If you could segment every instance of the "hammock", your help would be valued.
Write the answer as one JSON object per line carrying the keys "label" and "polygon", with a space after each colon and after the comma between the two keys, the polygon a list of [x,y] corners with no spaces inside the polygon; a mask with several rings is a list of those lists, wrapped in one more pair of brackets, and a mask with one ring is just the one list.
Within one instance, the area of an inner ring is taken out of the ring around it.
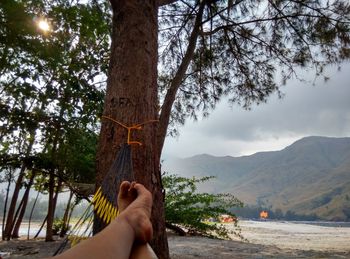
{"label": "hammock", "polygon": [[111,167],[103,180],[101,185],[95,193],[91,202],[86,210],[78,221],[74,226],[55,253],[54,255],[60,254],[65,249],[69,243],[73,246],[82,240],[91,236],[92,236],[93,216],[97,217],[107,225],[118,215],[117,198],[117,194],[119,191],[119,187],[122,181],[134,181],[134,176],[132,168],[131,150],[131,146],[126,143],[120,149]]}
{"label": "hammock", "polygon": [[72,190],[75,195],[81,197],[85,198],[93,196],[95,192],[95,188],[96,186],[95,184],[83,183],[78,182],[74,182],[69,184],[67,184],[70,190]]}

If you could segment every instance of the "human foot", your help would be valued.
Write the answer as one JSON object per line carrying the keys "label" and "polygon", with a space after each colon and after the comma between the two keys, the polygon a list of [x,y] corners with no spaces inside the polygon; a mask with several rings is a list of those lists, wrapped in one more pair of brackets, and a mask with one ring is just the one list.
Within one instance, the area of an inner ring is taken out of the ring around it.
{"label": "human foot", "polygon": [[144,242],[148,242],[152,237],[153,232],[152,225],[150,221],[151,212],[152,206],[152,196],[150,192],[141,184],[135,182],[129,183],[131,182],[124,181],[121,185],[119,190],[118,199],[118,208],[120,212],[119,216],[120,220],[125,220],[131,227],[134,231],[135,237],[138,241]]}

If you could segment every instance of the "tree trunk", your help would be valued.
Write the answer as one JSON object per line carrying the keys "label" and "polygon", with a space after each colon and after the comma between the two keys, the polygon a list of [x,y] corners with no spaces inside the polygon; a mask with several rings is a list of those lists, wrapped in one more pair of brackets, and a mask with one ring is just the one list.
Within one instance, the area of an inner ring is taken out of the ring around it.
{"label": "tree trunk", "polygon": [[[12,224],[10,228],[11,230],[11,234],[14,228],[15,224],[15,223],[22,208],[23,203],[24,201],[23,196],[21,200],[21,201],[17,208],[16,212],[13,218]],[[12,238],[12,233],[11,236]]]}
{"label": "tree trunk", "polygon": [[5,240],[5,221],[7,214],[7,206],[9,195],[10,188],[12,179],[12,171],[9,171],[9,175],[8,184],[6,190],[6,194],[4,207],[2,223],[2,240]]}
{"label": "tree trunk", "polygon": [[45,218],[43,221],[43,222],[38,231],[34,237],[34,239],[38,237],[47,220],[48,216],[47,214]]}
{"label": "tree trunk", "polygon": [[172,230],[178,234],[178,235],[182,236],[186,236],[186,232],[180,227],[170,223],[166,222],[166,227],[171,230]]}
{"label": "tree trunk", "polygon": [[[55,191],[55,180],[53,174],[50,174],[49,185],[49,201],[47,218],[46,233],[45,241],[53,241],[53,226],[55,211],[56,206],[59,192],[61,187],[62,181],[58,179],[58,183]],[[52,180],[51,178],[52,175]]]}
{"label": "tree trunk", "polygon": [[12,238],[18,238],[19,236],[19,230],[25,213],[29,197],[30,190],[33,183],[35,177],[35,173],[33,171],[32,173],[29,180],[28,185],[22,199],[22,204],[20,212],[17,220],[12,233]]}
{"label": "tree trunk", "polygon": [[[23,163],[20,170],[19,175],[17,179],[14,191],[12,197],[6,221],[6,224],[4,232],[3,239],[10,240],[11,235],[14,223],[14,215],[18,198],[19,193],[21,188],[22,182],[25,175],[26,166],[24,162]],[[31,132],[31,137],[28,144],[26,151],[25,157],[28,157],[32,150],[32,149],[34,142],[35,137],[35,133]]]}
{"label": "tree trunk", "polygon": [[53,241],[53,230],[54,210],[54,193],[55,179],[53,172],[51,172],[49,178],[49,188],[48,207],[47,219],[46,234],[45,241]]}
{"label": "tree trunk", "polygon": [[69,213],[71,209],[71,202],[73,195],[73,191],[70,191],[70,194],[65,211],[62,221],[62,227],[60,231],[60,237],[64,237],[68,229],[68,224],[69,226],[68,219]]}
{"label": "tree trunk", "polygon": [[[61,186],[62,181],[59,181],[58,184],[58,186],[56,190],[55,195],[52,201],[53,201],[52,205],[50,206],[53,206],[53,216],[54,218],[55,209],[57,202],[59,190]],[[48,214],[47,214],[40,228],[37,233],[34,237],[35,238],[37,238],[39,235],[43,227],[48,220]],[[51,230],[52,235],[51,238],[52,238],[51,240],[49,239],[45,241],[53,241],[53,233],[52,229],[53,223],[53,219],[52,217]],[[47,230],[46,233],[48,232]],[[47,234],[46,235],[47,237]]]}
{"label": "tree trunk", "polygon": [[[107,90],[104,107],[104,115],[109,116],[125,125],[130,126],[158,119],[157,109],[158,105],[157,86],[157,12],[156,1],[147,0],[143,1],[131,0],[111,0],[113,11],[113,27],[110,64],[107,85]],[[131,139],[142,142],[141,146],[136,145],[132,146],[133,165],[136,181],[145,185],[153,193],[153,202],[152,219],[154,235],[151,245],[159,258],[169,258],[169,254],[165,228],[164,205],[164,198],[159,167],[160,157],[160,151],[157,145],[157,123],[146,123],[141,130],[131,132]],[[107,120],[102,120],[101,131],[97,157],[97,186],[99,186],[112,163],[118,151],[123,143],[127,142],[127,130],[117,124]],[[95,233],[101,229],[99,220],[97,219],[94,227]]]}
{"label": "tree trunk", "polygon": [[39,187],[39,191],[38,189],[37,194],[32,207],[29,218],[28,223],[28,227],[27,240],[29,240],[30,232],[31,220],[33,215],[34,209],[36,205],[40,192],[41,187],[40,189]]}
{"label": "tree trunk", "polygon": [[14,223],[14,219],[15,211],[19,193],[21,188],[23,179],[25,174],[25,170],[26,168],[24,164],[23,164],[19,173],[19,175],[16,182],[14,191],[12,197],[6,221],[6,224],[3,237],[4,240],[10,240],[13,227]]}
{"label": "tree trunk", "polygon": [[72,215],[74,210],[77,205],[77,202],[73,202],[75,203],[71,206],[67,221],[67,225],[69,225]]}

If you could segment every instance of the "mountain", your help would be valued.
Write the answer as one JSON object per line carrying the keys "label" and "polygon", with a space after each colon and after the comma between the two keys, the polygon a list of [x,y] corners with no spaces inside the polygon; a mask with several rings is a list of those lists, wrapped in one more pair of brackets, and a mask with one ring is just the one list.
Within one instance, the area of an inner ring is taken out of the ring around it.
{"label": "mountain", "polygon": [[334,220],[350,220],[350,138],[307,137],[299,140],[281,151],[261,152],[249,156],[237,157],[217,157],[205,154],[183,159],[166,160],[163,166],[165,171],[186,176],[216,176],[215,180],[203,186],[202,190],[213,192],[230,192],[247,204],[270,206],[275,209],[279,208],[283,211],[290,210],[298,214],[316,214],[323,219]]}

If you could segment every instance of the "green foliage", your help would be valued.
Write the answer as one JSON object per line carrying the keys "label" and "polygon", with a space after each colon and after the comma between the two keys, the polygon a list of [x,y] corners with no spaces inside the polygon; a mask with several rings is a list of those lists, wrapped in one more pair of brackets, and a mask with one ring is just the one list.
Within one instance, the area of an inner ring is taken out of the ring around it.
{"label": "green foliage", "polygon": [[[20,169],[23,164],[28,171],[33,167],[42,174],[37,177],[42,185],[48,174],[53,172],[66,181],[92,182],[95,171],[95,152],[99,127],[99,118],[102,113],[102,106],[109,55],[110,33],[109,1],[35,1],[5,0],[0,2],[0,140],[0,168],[12,167]],[[39,30],[37,22],[43,17],[49,22],[51,30],[44,32]]]}
{"label": "green foliage", "polygon": [[350,221],[350,206],[345,206],[347,207],[342,208],[342,210],[344,214],[346,217],[347,221]]}
{"label": "green foliage", "polygon": [[[62,219],[56,218],[55,217],[53,224],[53,231],[54,235],[58,235],[62,229],[64,223]],[[64,230],[63,229],[64,233],[66,233],[69,231],[70,227],[71,226],[66,226]]]}
{"label": "green foliage", "polygon": [[[197,118],[199,112],[206,117],[224,95],[233,103],[237,103],[248,110],[252,105],[266,102],[269,96],[274,93],[281,95],[279,86],[291,78],[296,78],[298,68],[313,71],[317,76],[322,75],[325,66],[329,64],[338,64],[350,58],[350,5],[348,0],[330,1],[316,1],[312,0],[296,1],[264,1],[247,0],[243,1],[172,1],[173,3],[161,7],[159,11],[159,37],[160,41],[159,58],[159,83],[161,95],[165,95],[172,84],[175,75],[184,61],[184,57],[190,43],[196,44],[186,73],[183,77],[173,108],[171,124],[175,127],[177,123],[183,124],[187,118]],[[195,30],[194,22],[199,16],[201,20],[199,31],[194,37],[190,37]],[[281,73],[282,82],[276,82],[276,73]],[[203,12],[199,12],[201,4],[205,6]]]}
{"label": "green foliage", "polygon": [[214,177],[190,178],[182,177],[175,175],[164,174],[163,179],[163,184],[166,192],[165,201],[165,208],[166,222],[169,224],[175,225],[185,229],[190,233],[195,233],[210,237],[215,237],[228,238],[229,231],[221,224],[214,224],[206,222],[211,218],[218,219],[221,215],[226,214],[235,217],[235,215],[229,211],[232,207],[242,207],[242,201],[240,201],[231,194],[213,194],[197,192],[198,184],[211,180]]}
{"label": "green foliage", "polygon": [[62,173],[62,175],[65,179],[69,179],[74,182],[87,183],[94,183],[95,177],[95,155],[96,153],[98,134],[92,131],[88,131],[80,128],[72,128],[65,136],[64,140],[61,144],[58,150],[57,166]]}

